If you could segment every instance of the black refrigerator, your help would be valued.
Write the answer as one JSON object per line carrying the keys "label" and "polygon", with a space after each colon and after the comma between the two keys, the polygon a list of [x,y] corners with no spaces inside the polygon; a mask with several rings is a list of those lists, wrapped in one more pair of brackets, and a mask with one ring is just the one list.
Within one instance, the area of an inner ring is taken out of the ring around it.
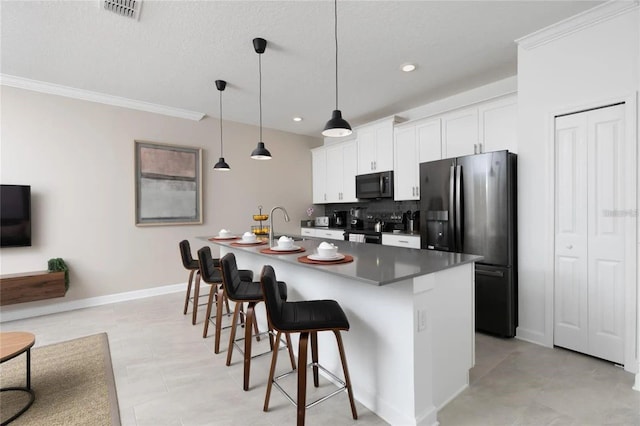
{"label": "black refrigerator", "polygon": [[475,283],[475,308],[476,330],[504,337],[513,337],[518,323],[517,261],[516,172],[516,155],[507,151],[492,152],[435,161],[420,164],[420,214],[421,248],[481,255],[484,259],[476,264]]}

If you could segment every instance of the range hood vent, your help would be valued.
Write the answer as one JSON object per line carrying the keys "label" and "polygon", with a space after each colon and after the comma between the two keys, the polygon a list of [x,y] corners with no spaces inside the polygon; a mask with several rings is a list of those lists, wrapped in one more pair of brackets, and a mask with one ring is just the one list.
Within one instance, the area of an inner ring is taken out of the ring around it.
{"label": "range hood vent", "polygon": [[140,11],[142,0],[103,0],[103,6],[105,10],[118,14],[122,16],[129,17],[138,20],[139,18]]}

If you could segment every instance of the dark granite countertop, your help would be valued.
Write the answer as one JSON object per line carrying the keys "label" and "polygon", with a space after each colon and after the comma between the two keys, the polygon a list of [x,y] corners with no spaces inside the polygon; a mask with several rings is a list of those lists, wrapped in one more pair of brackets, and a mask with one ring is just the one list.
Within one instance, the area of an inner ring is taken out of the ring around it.
{"label": "dark granite countertop", "polygon": [[297,259],[301,256],[312,254],[323,239],[302,237],[293,244],[307,249],[304,253],[281,254],[275,255],[259,253],[267,245],[240,247],[231,247],[229,241],[219,240],[211,240],[207,237],[196,237],[208,242],[265,257],[265,265],[272,259],[276,258],[281,261],[298,265],[302,268],[311,268],[329,273],[379,286],[437,272],[446,269],[481,260],[481,256],[458,253],[453,253],[428,250],[422,250],[373,244],[366,244],[346,241],[326,240],[337,246],[339,253],[353,256],[354,261],[349,263],[332,265],[316,265],[300,263]]}

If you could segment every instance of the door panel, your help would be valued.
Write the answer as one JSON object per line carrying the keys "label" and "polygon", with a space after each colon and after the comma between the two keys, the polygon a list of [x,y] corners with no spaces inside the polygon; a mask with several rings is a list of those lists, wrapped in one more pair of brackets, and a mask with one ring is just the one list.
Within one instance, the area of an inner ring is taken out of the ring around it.
{"label": "door panel", "polygon": [[554,344],[582,352],[618,363],[624,364],[625,274],[625,237],[624,213],[627,206],[625,181],[624,104],[556,118],[556,130],[555,295],[555,313]]}
{"label": "door panel", "polygon": [[555,267],[554,344],[584,353],[588,350],[588,342],[587,231],[587,218],[585,213],[587,208],[587,172],[586,117],[578,114],[556,118],[555,149],[555,189]]}
{"label": "door panel", "polygon": [[620,214],[625,211],[625,182],[624,178],[625,160],[623,139],[624,131],[623,125],[624,105],[611,107],[587,112],[588,120],[588,167],[590,172],[588,176],[589,197],[588,208],[588,252],[589,274],[589,354],[624,364],[624,289],[625,277],[624,270],[625,246],[624,217]]}
{"label": "door panel", "polygon": [[463,209],[462,246],[459,250],[465,253],[475,254],[484,256],[483,263],[497,265],[511,265],[513,260],[509,258],[509,237],[508,180],[508,160],[506,150],[489,153],[458,158],[458,164],[462,167],[464,203]]}
{"label": "door panel", "polygon": [[427,231],[421,233],[421,247],[427,249],[430,243],[439,250],[448,251],[454,251],[453,238],[453,233],[448,233],[454,219],[453,212],[449,210],[451,206],[450,187],[450,172],[455,163],[455,159],[447,159],[420,164],[420,229]]}
{"label": "door panel", "polygon": [[482,331],[501,336],[508,337],[514,337],[517,312],[516,292],[512,267],[495,267],[476,263],[475,286],[475,299],[476,329]]}

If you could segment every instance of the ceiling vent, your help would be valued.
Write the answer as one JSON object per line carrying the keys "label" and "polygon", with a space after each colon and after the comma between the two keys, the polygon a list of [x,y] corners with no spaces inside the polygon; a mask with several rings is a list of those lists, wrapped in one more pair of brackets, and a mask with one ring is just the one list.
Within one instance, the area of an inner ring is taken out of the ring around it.
{"label": "ceiling vent", "polygon": [[103,0],[103,6],[105,10],[118,14],[122,16],[129,17],[138,20],[139,18],[140,11],[142,0]]}

